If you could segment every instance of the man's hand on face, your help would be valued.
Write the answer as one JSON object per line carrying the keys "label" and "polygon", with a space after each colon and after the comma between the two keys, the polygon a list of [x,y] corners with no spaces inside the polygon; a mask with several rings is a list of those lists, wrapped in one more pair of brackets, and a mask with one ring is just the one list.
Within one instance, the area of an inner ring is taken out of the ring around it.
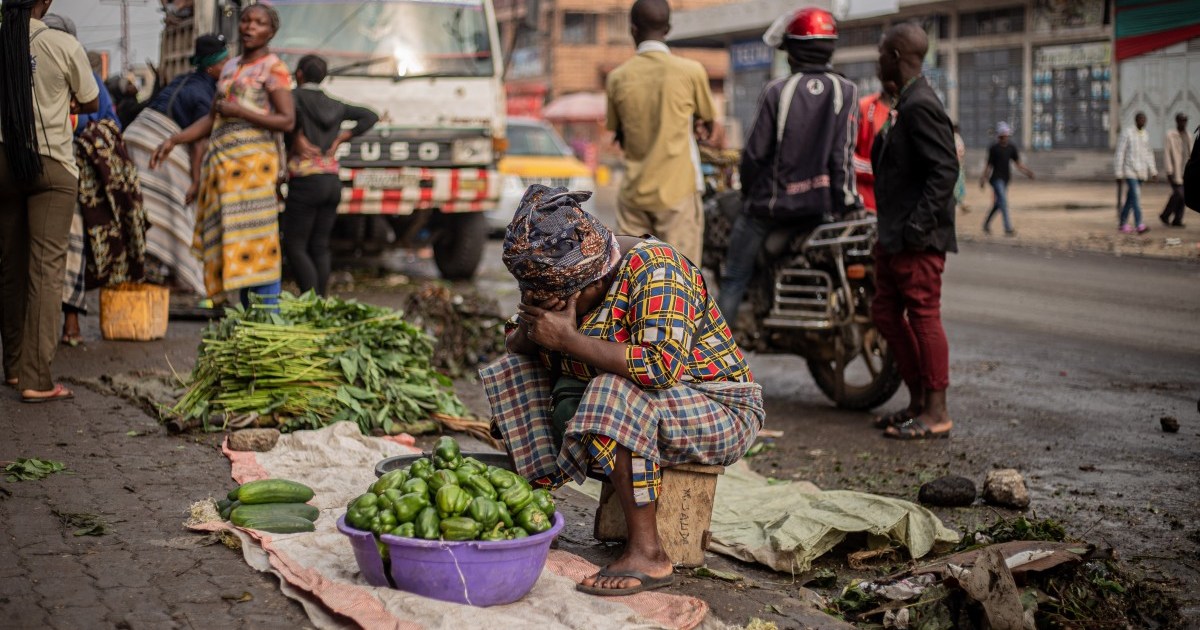
{"label": "man's hand on face", "polygon": [[564,351],[571,338],[578,334],[576,309],[575,305],[579,294],[576,293],[565,299],[557,298],[545,301],[536,306],[524,303],[519,305],[519,317],[525,322],[527,338],[545,349],[552,351]]}

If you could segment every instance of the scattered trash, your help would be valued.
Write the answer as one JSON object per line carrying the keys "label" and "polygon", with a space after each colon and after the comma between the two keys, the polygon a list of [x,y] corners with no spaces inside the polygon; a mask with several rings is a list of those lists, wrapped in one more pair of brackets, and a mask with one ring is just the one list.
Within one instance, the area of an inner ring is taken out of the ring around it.
{"label": "scattered trash", "polygon": [[1014,469],[991,470],[987,476],[984,486],[983,495],[984,500],[990,504],[1017,509],[1026,509],[1030,503],[1030,497],[1026,488],[1022,475]]}
{"label": "scattered trash", "polygon": [[1098,470],[1095,465],[1089,464],[1085,465],[1078,466],[1080,471],[1089,472],[1095,472]]}
{"label": "scattered trash", "polygon": [[778,626],[773,622],[768,621],[755,617],[750,620],[745,627],[745,630],[778,630]]}
{"label": "scattered trash", "polygon": [[274,428],[248,428],[232,432],[229,437],[228,445],[231,450],[237,451],[269,452],[276,444],[281,434],[279,430]]}
{"label": "scattered trash", "polygon": [[253,601],[253,595],[247,591],[240,594],[221,594],[222,599],[231,601],[235,603],[243,603]]}
{"label": "scattered trash", "polygon": [[961,476],[947,475],[924,484],[919,488],[918,501],[923,504],[948,507],[969,506],[975,501],[977,494],[976,486],[972,480]]}
{"label": "scattered trash", "polygon": [[53,510],[53,512],[63,524],[72,527],[77,528],[73,533],[74,536],[99,536],[108,534],[112,532],[111,526],[98,515],[85,513],[69,513]]}
{"label": "scattered trash", "polygon": [[893,560],[897,557],[897,549],[889,546],[878,549],[857,551],[847,555],[847,560],[850,567],[855,570],[864,570],[870,567],[869,562],[882,559]]}
{"label": "scattered trash", "polygon": [[866,582],[859,585],[860,589],[865,593],[874,597],[886,599],[890,601],[903,600],[908,600],[920,595],[926,590],[938,582],[937,578],[933,573],[928,573],[901,580],[889,580],[874,582]]}
{"label": "scattered trash", "polygon": [[757,436],[765,438],[782,438],[784,435],[784,431],[780,430],[762,429],[759,430]]}
{"label": "scattered trash", "polygon": [[1178,433],[1180,426],[1178,419],[1172,416],[1165,416],[1160,418],[1161,427],[1163,432],[1170,433]]}
{"label": "scattered trash", "polygon": [[766,451],[772,450],[775,448],[775,444],[773,440],[768,440],[764,441],[760,441],[751,446],[744,455],[745,458],[751,458],[760,454]]}
{"label": "scattered trash", "polygon": [[26,481],[34,481],[42,479],[52,474],[65,471],[65,464],[52,460],[42,460],[34,458],[21,458],[8,463],[4,468],[4,472],[9,474],[4,478],[10,483]]}
{"label": "scattered trash", "polygon": [[837,574],[833,569],[827,568],[818,569],[807,581],[801,582],[802,586],[810,586],[818,588],[831,588],[836,584],[837,578]]}
{"label": "scattered trash", "polygon": [[697,577],[716,579],[732,582],[742,581],[744,579],[742,575],[734,572],[712,569],[706,566],[693,568],[693,575]]}
{"label": "scattered trash", "polygon": [[959,551],[973,549],[980,545],[1013,541],[1040,541],[1061,542],[1066,540],[1066,532],[1062,525],[1056,521],[1049,519],[1031,521],[1022,516],[1012,519],[1002,519],[988,527],[972,533],[965,533],[955,550]]}
{"label": "scattered trash", "polygon": [[1182,245],[1182,238],[1166,238],[1164,242],[1166,247],[1178,247]]}

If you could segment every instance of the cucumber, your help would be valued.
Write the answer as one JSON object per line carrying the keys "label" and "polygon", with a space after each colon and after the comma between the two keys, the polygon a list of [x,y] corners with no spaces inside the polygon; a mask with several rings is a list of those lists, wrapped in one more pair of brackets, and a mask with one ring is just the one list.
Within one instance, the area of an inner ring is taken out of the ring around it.
{"label": "cucumber", "polygon": [[242,522],[234,524],[241,527],[273,533],[288,533],[311,532],[315,530],[315,526],[313,522],[303,517],[284,514],[268,514],[270,515],[257,516],[246,518],[238,518]]}
{"label": "cucumber", "polygon": [[230,501],[234,501],[238,499],[238,495],[239,487],[236,487],[227,493],[227,499]]}
{"label": "cucumber", "polygon": [[233,501],[220,510],[219,514],[222,519],[228,520],[233,510],[242,505],[240,501]]}
{"label": "cucumber", "polygon": [[260,504],[242,505],[232,510],[229,517],[233,524],[242,526],[245,521],[277,515],[286,516],[297,516],[314,522],[319,515],[319,510],[314,506],[302,503],[279,503],[277,504]]}
{"label": "cucumber", "polygon": [[257,504],[282,503],[305,503],[313,498],[314,494],[312,489],[297,482],[281,479],[265,479],[247,483],[240,486],[237,491],[237,500],[246,505]]}

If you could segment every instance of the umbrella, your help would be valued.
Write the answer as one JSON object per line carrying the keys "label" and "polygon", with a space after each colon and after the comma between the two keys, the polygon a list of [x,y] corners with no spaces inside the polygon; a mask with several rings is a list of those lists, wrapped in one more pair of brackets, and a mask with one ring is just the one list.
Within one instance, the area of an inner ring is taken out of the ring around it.
{"label": "umbrella", "polygon": [[578,92],[559,97],[550,102],[544,109],[542,113],[544,118],[551,121],[566,122],[602,121],[606,119],[607,104],[606,95],[601,92]]}

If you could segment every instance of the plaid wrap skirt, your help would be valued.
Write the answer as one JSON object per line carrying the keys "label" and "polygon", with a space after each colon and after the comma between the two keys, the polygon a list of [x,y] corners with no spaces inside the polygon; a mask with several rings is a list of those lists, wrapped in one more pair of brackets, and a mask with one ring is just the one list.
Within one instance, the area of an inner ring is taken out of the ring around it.
{"label": "plaid wrap skirt", "polygon": [[765,416],[760,385],[743,382],[685,382],[663,390],[647,390],[622,377],[606,373],[589,381],[574,417],[566,425],[561,448],[555,446],[551,416],[553,383],[550,372],[535,358],[510,353],[479,371],[495,423],[515,464],[518,473],[528,479],[548,478],[583,482],[595,463],[599,455],[597,447],[611,440],[654,465],[668,466],[685,463],[729,465],[740,459],[755,440]]}

